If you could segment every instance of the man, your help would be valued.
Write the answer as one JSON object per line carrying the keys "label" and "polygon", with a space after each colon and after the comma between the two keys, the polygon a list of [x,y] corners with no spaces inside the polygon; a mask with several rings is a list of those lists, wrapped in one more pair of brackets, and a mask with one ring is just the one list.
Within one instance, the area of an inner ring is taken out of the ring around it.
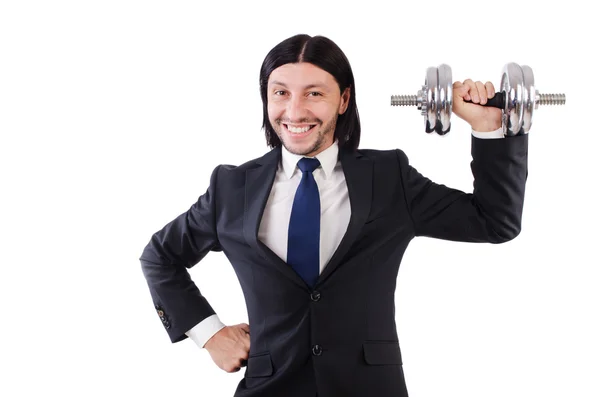
{"label": "man", "polygon": [[[240,166],[220,165],[213,170],[208,189],[191,208],[153,235],[140,258],[154,304],[172,342],[191,337],[200,347],[206,348],[217,365],[229,373],[247,367],[234,396],[330,397],[407,396],[395,320],[394,295],[400,262],[409,243],[416,235],[457,241],[503,243],[519,235],[527,170],[528,135],[503,137],[500,109],[480,106],[495,94],[493,84],[469,81],[454,83],[453,113],[471,124],[474,192],[469,194],[431,182],[412,168],[403,150],[359,150],[360,128],[352,70],[343,52],[328,38],[297,35],[277,44],[266,57],[260,70],[260,87],[264,110],[264,128],[271,151]],[[228,257],[240,281],[247,305],[249,323],[225,327],[192,281],[187,270],[198,262],[210,251],[222,251]]]}

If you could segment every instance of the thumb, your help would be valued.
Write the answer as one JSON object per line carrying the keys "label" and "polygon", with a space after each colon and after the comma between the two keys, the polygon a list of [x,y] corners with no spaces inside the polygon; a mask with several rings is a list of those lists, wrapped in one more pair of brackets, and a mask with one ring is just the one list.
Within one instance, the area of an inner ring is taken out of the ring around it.
{"label": "thumb", "polygon": [[249,325],[245,323],[241,323],[240,325],[239,323],[239,327],[248,333],[250,333],[250,329]]}

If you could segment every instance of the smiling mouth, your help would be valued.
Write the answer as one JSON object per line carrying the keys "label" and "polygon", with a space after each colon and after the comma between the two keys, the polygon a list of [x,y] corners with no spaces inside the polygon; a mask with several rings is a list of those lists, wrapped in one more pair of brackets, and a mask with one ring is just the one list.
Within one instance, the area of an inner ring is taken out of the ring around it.
{"label": "smiling mouth", "polygon": [[294,126],[287,124],[282,124],[286,129],[289,132],[293,135],[306,135],[311,132],[317,124],[313,124],[298,126]]}

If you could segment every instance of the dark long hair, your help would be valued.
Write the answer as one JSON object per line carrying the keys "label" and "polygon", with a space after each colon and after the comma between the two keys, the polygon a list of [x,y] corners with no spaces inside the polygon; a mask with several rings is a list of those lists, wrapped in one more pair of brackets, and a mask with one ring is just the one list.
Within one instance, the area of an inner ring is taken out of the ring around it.
{"label": "dark long hair", "polygon": [[358,148],[360,140],[360,121],[355,98],[356,92],[353,73],[348,59],[339,47],[331,40],[322,36],[311,36],[304,34],[299,34],[286,39],[274,47],[266,56],[260,70],[260,89],[263,106],[263,127],[268,145],[273,149],[282,145],[281,141],[269,121],[268,108],[267,86],[269,77],[272,71],[281,66],[289,63],[308,62],[330,73],[336,80],[340,88],[341,95],[346,88],[350,87],[350,96],[348,106],[345,112],[338,117],[334,136],[338,140],[340,147],[354,151]]}

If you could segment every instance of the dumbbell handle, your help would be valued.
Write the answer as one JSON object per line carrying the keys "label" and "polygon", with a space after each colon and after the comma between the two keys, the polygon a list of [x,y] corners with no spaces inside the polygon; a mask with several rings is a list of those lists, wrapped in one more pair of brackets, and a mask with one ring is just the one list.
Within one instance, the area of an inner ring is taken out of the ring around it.
{"label": "dumbbell handle", "polygon": [[[420,98],[423,92],[419,91],[418,95],[392,95],[391,100],[391,106],[419,106],[419,108],[425,106],[425,100]],[[536,92],[535,104],[536,106],[541,105],[564,105],[566,102],[566,96],[564,93],[554,94],[540,94]],[[505,92],[496,92],[493,98],[489,99],[484,106],[493,107],[504,109],[505,107]],[[473,103],[470,101],[464,101],[468,103]]]}
{"label": "dumbbell handle", "polygon": [[[566,101],[566,95],[561,93],[562,94],[540,94],[536,92],[535,104],[538,105],[564,105]],[[484,106],[491,107],[495,107],[501,109],[505,109],[505,92],[496,92],[494,97],[488,100]],[[471,101],[464,101],[471,104]]]}
{"label": "dumbbell handle", "polygon": [[[500,109],[504,109],[505,105],[505,96],[504,92],[496,92],[493,98],[487,100],[486,104],[485,104],[481,106],[491,107],[495,107]],[[472,103],[472,101],[464,101],[467,103]]]}

